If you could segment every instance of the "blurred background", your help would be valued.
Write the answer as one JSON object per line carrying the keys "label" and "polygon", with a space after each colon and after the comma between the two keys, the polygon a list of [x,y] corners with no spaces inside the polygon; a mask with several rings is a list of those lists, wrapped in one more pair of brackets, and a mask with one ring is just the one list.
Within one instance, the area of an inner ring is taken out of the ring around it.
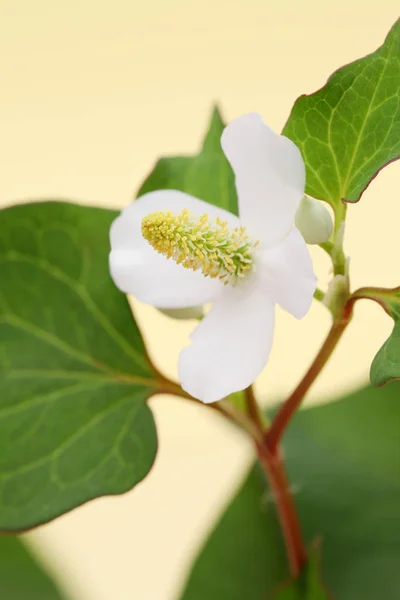
{"label": "blurred background", "polygon": [[[398,1],[384,0],[378,4],[347,0],[331,2],[284,0],[113,0],[51,0],[0,0],[0,166],[0,206],[36,199],[59,198],[120,209],[129,202],[159,155],[195,153],[207,126],[212,104],[218,102],[226,121],[248,111],[261,111],[267,124],[280,131],[297,96],[320,88],[334,69],[378,48],[398,15]],[[170,397],[152,399],[161,446],[154,470],[136,489],[122,497],[99,499],[27,535],[27,541],[70,599],[81,600],[173,600],[201,540],[243,475],[252,457],[251,449],[237,433],[208,410],[191,406]],[[398,236],[400,164],[393,164],[377,177],[358,204],[349,208],[346,250],[351,257],[352,285],[400,285],[391,259]],[[371,359],[393,325],[376,305],[359,303],[356,316],[341,345],[306,401],[325,401],[366,381]],[[330,321],[322,306],[316,306],[301,323],[279,312],[276,339],[271,359],[255,388],[264,404],[273,404],[293,387],[312,358]],[[135,303],[135,310],[156,365],[170,377],[176,377],[177,356],[194,324],[173,322],[151,308]],[[313,253],[322,288],[328,279],[328,265],[318,248]]]}

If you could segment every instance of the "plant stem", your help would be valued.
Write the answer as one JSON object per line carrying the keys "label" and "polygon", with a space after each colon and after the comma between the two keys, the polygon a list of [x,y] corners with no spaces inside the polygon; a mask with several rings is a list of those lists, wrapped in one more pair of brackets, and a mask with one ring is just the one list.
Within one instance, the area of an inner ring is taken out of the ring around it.
{"label": "plant stem", "polygon": [[338,201],[336,205],[334,211],[335,216],[334,235],[336,241],[337,232],[338,233],[342,226],[346,218],[347,208],[347,203],[342,201]]}
{"label": "plant stem", "polygon": [[347,210],[347,204],[340,200],[335,209],[335,222],[333,248],[331,255],[333,263],[334,275],[345,275],[347,270],[347,260],[343,250],[343,242],[345,222]]}
{"label": "plant stem", "polygon": [[[244,430],[257,443],[263,440],[263,431],[259,425],[259,421],[255,422],[252,415],[248,415],[240,409],[235,407],[232,403],[225,399],[209,404],[205,404],[201,401],[193,397],[182,389],[179,384],[168,380],[167,379],[168,387],[164,381],[164,387],[155,391],[155,393],[168,394],[172,394],[192,402],[200,406],[204,406],[222,415],[237,426]],[[254,396],[253,396],[256,407],[257,406]]]}
{"label": "plant stem", "polygon": [[262,413],[258,404],[255,397],[253,387],[249,386],[245,391],[245,396],[248,415],[251,420],[255,425],[258,429],[261,434],[260,440],[264,439],[263,438],[264,425],[267,423],[267,419],[263,417]]}
{"label": "plant stem", "polygon": [[235,408],[229,401],[222,400],[217,403],[207,405],[219,412],[249,434],[256,444],[263,440],[263,430],[260,428],[259,421],[255,421],[252,415],[247,416],[246,414],[239,409]]}
{"label": "plant stem", "polygon": [[334,247],[332,242],[328,241],[320,244],[319,245],[328,255],[330,258],[332,255],[333,249]]}
{"label": "plant stem", "polygon": [[[265,424],[251,386],[245,390],[247,413],[238,410],[228,402],[223,401],[210,406],[243,428],[252,438],[257,450],[258,457],[266,475],[275,500],[282,533],[286,548],[291,576],[295,578],[299,576],[306,561],[307,555],[302,536],[301,528],[294,501],[286,475],[284,463],[279,450],[279,443],[288,425],[301,403],[305,395],[329,359],[351,319],[354,304],[358,297],[347,296],[343,299],[343,303],[324,342],[310,367],[296,388],[279,410],[274,418],[270,427],[265,432]],[[171,384],[176,386],[175,393],[190,400],[194,400],[175,384]]]}
{"label": "plant stem", "polygon": [[393,309],[399,304],[400,292],[400,287],[393,288],[371,287],[364,287],[356,290],[351,296],[351,300],[355,302],[360,299],[367,299],[372,300],[379,304],[387,313],[387,314],[393,318]]}
{"label": "plant stem", "polygon": [[298,385],[289,397],[280,408],[274,418],[270,427],[266,433],[266,442],[269,449],[273,455],[276,451],[279,443],[290,421],[300,405],[304,397],[327,362],[345,330],[351,319],[353,306],[354,302],[350,298],[344,306],[341,316],[335,320],[328,334],[315,359]]}
{"label": "plant stem", "polygon": [[253,436],[259,459],[268,480],[276,505],[282,533],[286,548],[291,575],[297,578],[306,559],[306,553],[302,538],[301,530],[295,506],[289,487],[282,458],[278,452],[273,455],[266,444],[264,433],[265,421],[256,400],[252,386],[245,390],[245,395],[248,415],[260,434],[258,438]]}
{"label": "plant stem", "polygon": [[266,474],[276,503],[278,515],[285,544],[287,553],[291,576],[295,578],[298,577],[306,560],[306,552],[302,537],[301,529],[296,509],[288,483],[283,462],[279,453],[272,454],[264,440],[264,444],[257,444],[258,456]]}
{"label": "plant stem", "polygon": [[334,322],[319,352],[308,370],[296,388],[276,414],[271,425],[264,435],[263,443],[256,443],[259,459],[265,471],[275,498],[282,532],[286,547],[290,570],[292,577],[298,577],[306,560],[306,552],[302,537],[301,529],[294,501],[288,483],[283,462],[279,450],[279,443],[289,423],[302,401],[305,395],[327,362],[351,319],[354,301],[351,297],[344,304],[341,313]]}

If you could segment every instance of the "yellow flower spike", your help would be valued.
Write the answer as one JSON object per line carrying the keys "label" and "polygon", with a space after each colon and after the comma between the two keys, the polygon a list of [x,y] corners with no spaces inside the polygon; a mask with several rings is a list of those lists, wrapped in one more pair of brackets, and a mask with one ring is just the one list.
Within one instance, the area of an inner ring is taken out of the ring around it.
{"label": "yellow flower spike", "polygon": [[170,211],[163,212],[159,211],[150,214],[143,218],[141,228],[143,237],[151,244],[156,251],[173,260],[187,269],[200,270],[206,276],[223,280],[225,284],[235,285],[238,279],[242,279],[254,269],[254,250],[258,243],[249,240],[245,227],[236,228],[229,230],[228,223],[217,217],[213,224],[206,213],[198,217],[185,210],[174,216]]}

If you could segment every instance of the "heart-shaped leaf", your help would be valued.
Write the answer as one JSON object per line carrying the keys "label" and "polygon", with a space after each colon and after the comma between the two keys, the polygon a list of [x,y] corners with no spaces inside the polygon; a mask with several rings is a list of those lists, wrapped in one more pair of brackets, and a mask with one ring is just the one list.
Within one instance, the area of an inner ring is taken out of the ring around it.
{"label": "heart-shaped leaf", "polygon": [[342,200],[349,202],[357,202],[370,182],[383,167],[400,156],[400,19],[393,27],[382,46],[371,54],[339,69],[329,78],[325,86],[314,94],[301,96],[296,102],[282,134],[293,140],[301,149],[307,170],[307,194],[325,200],[335,206]]}
{"label": "heart-shaped leaf", "polygon": [[147,475],[155,458],[157,443],[154,420],[145,400],[163,387],[161,381],[148,360],[140,333],[134,321],[126,297],[115,288],[108,271],[108,231],[115,212],[58,202],[14,206],[0,211],[0,530],[22,530],[49,520],[97,496],[126,492]]}

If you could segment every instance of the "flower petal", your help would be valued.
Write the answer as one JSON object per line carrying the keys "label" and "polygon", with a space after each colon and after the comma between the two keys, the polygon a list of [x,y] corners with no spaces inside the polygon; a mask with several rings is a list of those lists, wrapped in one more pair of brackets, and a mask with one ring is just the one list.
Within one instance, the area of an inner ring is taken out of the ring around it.
{"label": "flower petal", "polygon": [[236,119],[225,128],[221,138],[221,145],[235,173],[239,204],[240,219],[250,228],[252,234],[256,236],[268,246],[272,246],[282,240],[288,233],[293,225],[296,211],[303,196],[305,184],[305,167],[300,151],[292,141],[285,137],[277,134],[266,125],[258,113],[250,113]]}
{"label": "flower petal", "polygon": [[184,308],[206,303],[217,297],[224,287],[220,280],[206,277],[200,272],[186,269],[160,254],[142,237],[141,224],[143,217],[155,211],[166,210],[178,213],[185,208],[200,216],[207,212],[211,218],[219,217],[227,221],[236,228],[240,222],[236,216],[182,192],[173,190],[161,190],[146,194],[125,208],[112,224],[110,232],[111,251],[110,256],[110,271],[115,284],[124,292],[132,294],[141,301],[162,308]]}
{"label": "flower petal", "polygon": [[305,316],[311,305],[317,281],[308,247],[297,228],[293,227],[290,233],[281,244],[266,250],[261,254],[259,275],[265,291],[273,301],[277,303],[284,309],[299,319]]}
{"label": "flower petal", "polygon": [[120,290],[133,295],[140,301],[154,306],[161,309],[186,308],[206,303],[214,300],[222,290],[223,285],[220,280],[203,277],[202,273],[189,270],[160,255],[150,252],[114,250],[110,255],[110,269],[113,280]]}
{"label": "flower petal", "polygon": [[272,344],[274,324],[274,305],[265,295],[261,287],[253,282],[250,286],[245,285],[234,288],[227,287],[207,315],[192,333],[192,344],[181,352],[178,368],[182,388],[195,397],[206,403],[216,402],[234,392],[245,389],[255,380],[267,362]]}

